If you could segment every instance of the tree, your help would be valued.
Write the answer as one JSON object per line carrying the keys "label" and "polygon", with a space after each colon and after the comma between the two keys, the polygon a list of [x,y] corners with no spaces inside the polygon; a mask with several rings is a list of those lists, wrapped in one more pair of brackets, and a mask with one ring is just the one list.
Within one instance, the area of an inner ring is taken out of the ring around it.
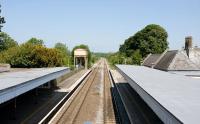
{"label": "tree", "polygon": [[63,54],[68,55],[69,55],[69,51],[66,45],[62,43],[59,42],[55,44],[54,48],[55,48],[61,51]]}
{"label": "tree", "polygon": [[124,44],[120,46],[119,51],[126,54],[126,56],[133,56],[131,55],[135,52],[133,51],[139,50],[142,57],[143,58],[147,56],[147,54],[152,53],[161,53],[167,49],[168,48],[168,44],[167,39],[168,35],[164,28],[163,28],[160,26],[155,24],[151,24],[149,25],[148,25],[143,29],[135,34],[135,35],[130,37],[126,40],[125,40]]}
{"label": "tree", "polygon": [[64,64],[65,65],[69,66],[70,64],[70,52],[65,44],[59,42],[57,43],[56,43],[54,48],[60,51],[61,52]]}
{"label": "tree", "polygon": [[3,32],[0,32],[0,39],[1,37],[0,44],[0,52],[1,52],[8,49],[12,47],[14,47],[18,45],[16,41],[12,39],[9,35]]}
{"label": "tree", "polygon": [[113,65],[118,64],[125,64],[125,62],[127,58],[126,57],[123,53],[117,52],[116,53],[112,53],[107,56],[108,61]]}
{"label": "tree", "polygon": [[61,52],[56,49],[52,48],[46,48],[45,46],[39,45],[34,45],[30,43],[26,43],[19,46],[10,48],[8,50],[4,51],[0,54],[0,62],[4,63],[8,63],[12,66],[10,67],[30,68],[51,67],[63,66],[63,61]]}
{"label": "tree", "polygon": [[134,51],[131,57],[132,59],[132,63],[135,64],[140,65],[141,63],[142,57],[140,51],[141,50],[137,50],[135,51]]}
{"label": "tree", "polygon": [[29,43],[35,45],[44,45],[44,41],[40,39],[34,38],[29,39],[26,43]]}

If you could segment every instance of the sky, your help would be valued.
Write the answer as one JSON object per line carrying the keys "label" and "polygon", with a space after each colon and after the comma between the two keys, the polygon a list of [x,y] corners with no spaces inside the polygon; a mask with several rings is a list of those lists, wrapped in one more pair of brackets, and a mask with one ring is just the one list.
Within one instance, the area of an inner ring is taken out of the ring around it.
{"label": "sky", "polygon": [[7,33],[18,42],[22,43],[33,37],[43,39],[47,47],[54,47],[56,42],[61,42],[66,44],[71,49],[75,46],[81,44],[86,44],[94,52],[113,52],[118,51],[119,45],[124,43],[125,39],[133,35],[138,31],[142,29],[149,24],[158,24],[165,28],[168,33],[168,40],[170,49],[181,49],[184,45],[184,40],[185,36],[193,36],[193,45],[200,46],[200,0],[0,0],[1,7],[2,11],[1,16],[4,16],[6,21],[2,30]]}

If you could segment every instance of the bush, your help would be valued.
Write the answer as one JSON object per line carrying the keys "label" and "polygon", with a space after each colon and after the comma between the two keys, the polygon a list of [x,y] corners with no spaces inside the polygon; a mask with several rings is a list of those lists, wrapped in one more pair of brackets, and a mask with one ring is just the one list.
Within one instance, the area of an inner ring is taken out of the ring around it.
{"label": "bush", "polygon": [[8,50],[9,48],[14,47],[18,45],[16,41],[15,41],[7,34],[3,32],[0,32],[0,52],[5,51],[3,50]]}
{"label": "bush", "polygon": [[142,60],[142,55],[141,55],[139,50],[135,50],[137,51],[134,51],[131,57],[132,59],[132,63],[138,65],[140,65]]}
{"label": "bush", "polygon": [[62,66],[63,64],[62,54],[57,50],[52,48],[47,48],[43,46],[39,45],[35,45],[28,43],[26,43],[19,46],[20,47],[15,47],[8,49],[8,50],[1,53],[0,56],[1,57],[0,62],[5,63],[9,63],[11,66],[12,67],[29,68],[50,67]]}
{"label": "bush", "polygon": [[59,42],[55,44],[54,48],[60,51],[62,55],[63,60],[63,64],[67,66],[71,65],[70,64],[70,61],[71,57],[70,56],[70,52],[65,44]]}
{"label": "bush", "polygon": [[40,39],[34,38],[34,37],[30,39],[25,43],[29,43],[33,45],[44,45],[44,41]]}

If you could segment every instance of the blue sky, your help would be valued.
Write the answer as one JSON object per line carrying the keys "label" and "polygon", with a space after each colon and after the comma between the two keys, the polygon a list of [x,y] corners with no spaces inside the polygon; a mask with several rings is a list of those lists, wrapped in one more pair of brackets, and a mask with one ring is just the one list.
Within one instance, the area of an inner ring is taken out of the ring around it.
{"label": "blue sky", "polygon": [[17,41],[20,43],[27,41],[30,37],[36,37],[44,40],[47,47],[53,47],[56,42],[61,42],[66,43],[71,50],[75,45],[82,44],[87,44],[92,51],[101,52],[110,52],[117,51],[119,47],[128,37],[133,35],[144,27],[149,24],[159,24],[167,30],[169,36],[168,39],[170,49],[180,49],[184,44],[184,40],[185,36],[192,35],[194,40],[193,44],[200,46],[200,0],[1,0],[0,2],[2,6],[2,11],[1,15],[5,16],[6,22],[2,30],[7,33]]}

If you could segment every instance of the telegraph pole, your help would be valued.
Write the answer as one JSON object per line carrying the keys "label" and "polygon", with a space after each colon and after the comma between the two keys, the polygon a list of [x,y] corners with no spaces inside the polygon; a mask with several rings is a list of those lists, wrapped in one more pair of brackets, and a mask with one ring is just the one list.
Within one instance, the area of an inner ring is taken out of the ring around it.
{"label": "telegraph pole", "polygon": [[[2,24],[6,23],[5,22],[4,16],[3,18],[1,15],[0,15],[0,31],[1,33],[1,28],[4,26]],[[1,14],[1,4],[0,6],[0,14]]]}
{"label": "telegraph pole", "polygon": [[[2,29],[3,25],[1,25],[5,23],[5,21],[4,17],[1,16],[1,3],[0,5],[0,32],[1,34],[1,27]],[[3,41],[3,39],[0,34],[0,42],[1,44]]]}

